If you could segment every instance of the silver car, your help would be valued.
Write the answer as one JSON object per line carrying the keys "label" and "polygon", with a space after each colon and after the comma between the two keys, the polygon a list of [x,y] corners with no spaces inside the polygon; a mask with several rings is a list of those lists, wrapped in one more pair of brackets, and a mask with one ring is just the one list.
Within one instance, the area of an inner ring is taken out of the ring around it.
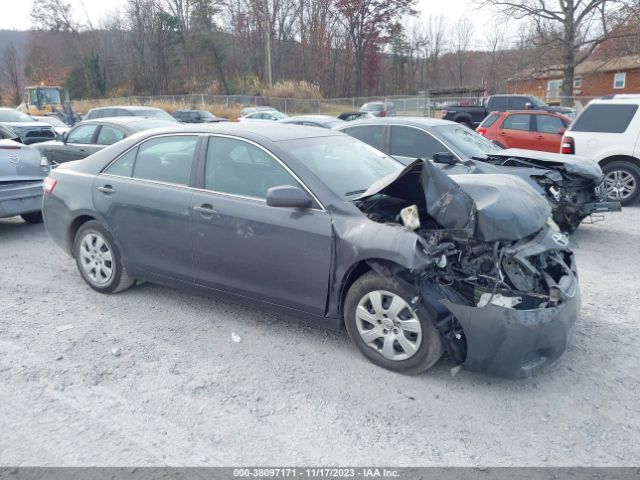
{"label": "silver car", "polygon": [[42,205],[43,181],[50,171],[49,162],[36,149],[9,139],[1,139],[0,144],[0,218],[6,218],[19,215],[26,221],[32,223],[42,223]]}

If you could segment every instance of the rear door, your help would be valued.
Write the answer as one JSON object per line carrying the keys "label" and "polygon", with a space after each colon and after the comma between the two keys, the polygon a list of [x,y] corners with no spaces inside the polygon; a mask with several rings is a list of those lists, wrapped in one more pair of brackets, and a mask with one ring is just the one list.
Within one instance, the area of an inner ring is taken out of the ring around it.
{"label": "rear door", "polygon": [[555,153],[559,152],[563,133],[566,126],[560,117],[553,115],[541,114],[532,115],[533,121],[533,127],[536,133],[530,148],[537,150]]}
{"label": "rear door", "polygon": [[195,192],[192,199],[194,265],[196,282],[208,287],[319,315],[325,314],[332,249],[332,231],[330,215],[318,203],[314,208],[300,209],[268,206],[265,201],[267,190],[273,186],[292,185],[306,189],[276,157],[259,145],[237,138],[221,136],[211,136],[202,170],[202,189]]}
{"label": "rear door", "polygon": [[192,190],[189,186],[191,182],[193,160],[198,147],[200,137],[192,134],[159,136],[146,140],[117,159],[95,178],[93,195],[95,208],[101,213],[119,244],[125,261],[132,272],[140,271],[187,282],[193,282],[193,271],[191,237],[191,204]]}
{"label": "rear door", "polygon": [[504,146],[508,148],[521,148],[526,149],[531,148],[532,141],[531,122],[531,114],[516,113],[507,115],[498,129],[497,137],[497,141]]}

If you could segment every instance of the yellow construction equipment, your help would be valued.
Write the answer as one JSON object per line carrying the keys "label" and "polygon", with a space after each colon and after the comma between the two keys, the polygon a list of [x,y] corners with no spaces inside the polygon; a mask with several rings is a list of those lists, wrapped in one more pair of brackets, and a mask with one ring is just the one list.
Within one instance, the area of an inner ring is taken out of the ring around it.
{"label": "yellow construction equipment", "polygon": [[30,115],[46,116],[49,115],[57,116],[63,121],[69,125],[73,125],[77,120],[76,115],[71,106],[71,100],[67,89],[59,86],[49,86],[41,85],[39,86],[30,86],[25,89],[23,103],[17,108]]}

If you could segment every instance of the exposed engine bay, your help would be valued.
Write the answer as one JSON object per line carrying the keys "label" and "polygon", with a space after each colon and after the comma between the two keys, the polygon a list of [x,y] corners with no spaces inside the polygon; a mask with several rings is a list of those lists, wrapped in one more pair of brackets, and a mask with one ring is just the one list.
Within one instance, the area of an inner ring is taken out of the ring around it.
{"label": "exposed engine bay", "polygon": [[[417,246],[428,260],[421,268],[411,272],[402,271],[381,273],[394,276],[408,284],[413,284],[422,297],[428,297],[447,306],[447,310],[438,317],[437,326],[449,355],[458,362],[469,363],[467,341],[468,331],[482,321],[483,315],[511,318],[527,317],[560,307],[577,289],[575,261],[566,235],[561,232],[550,217],[551,211],[546,201],[521,179],[505,175],[474,175],[446,176],[427,161],[422,168],[416,163],[412,164],[397,178],[385,185],[373,187],[354,203],[372,221],[412,231],[417,235]],[[458,317],[465,317],[469,327]]]}
{"label": "exposed engine bay", "polygon": [[[600,168],[595,162],[584,158],[570,158],[565,155],[516,149],[508,149],[497,153],[493,152],[487,155],[482,161],[498,166],[530,169],[530,178],[536,181],[548,200],[553,206],[553,219],[563,231],[570,233],[574,231],[584,219],[597,213],[616,211],[621,211],[621,203],[607,201],[604,183],[604,177]],[[593,217],[594,221],[602,218]]]}

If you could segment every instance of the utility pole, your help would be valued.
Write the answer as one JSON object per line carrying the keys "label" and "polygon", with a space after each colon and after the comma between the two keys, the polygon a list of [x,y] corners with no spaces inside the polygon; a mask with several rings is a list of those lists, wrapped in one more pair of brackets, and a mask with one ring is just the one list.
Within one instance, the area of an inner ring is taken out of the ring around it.
{"label": "utility pole", "polygon": [[264,33],[264,38],[265,60],[264,58],[265,66],[265,77],[268,82],[269,87],[273,86],[272,85],[272,73],[271,56],[270,33],[269,10],[268,0],[263,0],[263,9],[264,23],[263,27]]}

